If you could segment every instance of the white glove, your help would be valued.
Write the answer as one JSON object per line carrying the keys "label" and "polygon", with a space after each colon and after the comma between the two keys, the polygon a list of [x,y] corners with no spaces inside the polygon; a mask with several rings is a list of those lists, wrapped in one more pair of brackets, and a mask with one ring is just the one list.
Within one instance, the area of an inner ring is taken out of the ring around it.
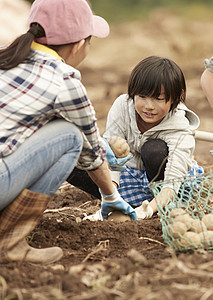
{"label": "white glove", "polygon": [[103,218],[101,214],[101,209],[100,209],[94,214],[90,215],[83,218],[83,220],[97,221],[101,220],[99,221],[103,221]]}
{"label": "white glove", "polygon": [[149,202],[150,201],[146,200],[142,203],[142,205],[136,208],[135,209],[138,219],[146,219],[151,218],[153,214],[153,210],[151,206],[150,207]]}

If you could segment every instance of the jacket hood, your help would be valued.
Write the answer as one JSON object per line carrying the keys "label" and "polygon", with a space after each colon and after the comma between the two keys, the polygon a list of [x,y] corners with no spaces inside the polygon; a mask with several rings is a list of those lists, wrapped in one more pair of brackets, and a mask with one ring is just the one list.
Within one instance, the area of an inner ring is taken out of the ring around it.
{"label": "jacket hood", "polygon": [[172,113],[172,111],[167,114],[164,119],[164,126],[169,127],[170,127],[172,123],[174,127],[174,123],[177,130],[178,128],[179,130],[184,129],[194,130],[198,128],[200,124],[200,120],[199,118],[194,112],[187,108],[185,104],[181,103],[179,103],[175,110]]}

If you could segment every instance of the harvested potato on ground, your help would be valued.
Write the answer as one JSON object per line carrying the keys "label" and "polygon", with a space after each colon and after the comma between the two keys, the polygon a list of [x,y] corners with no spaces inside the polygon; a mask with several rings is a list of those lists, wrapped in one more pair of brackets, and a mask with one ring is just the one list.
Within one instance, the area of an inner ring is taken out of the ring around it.
{"label": "harvested potato on ground", "polygon": [[208,247],[213,246],[213,231],[207,231],[199,233],[200,236],[203,244],[205,246],[203,247]]}
{"label": "harvested potato on ground", "polygon": [[206,231],[207,229],[205,224],[202,220],[198,219],[193,219],[191,223],[191,226],[189,230],[194,232],[199,233],[203,231]]}
{"label": "harvested potato on ground", "polygon": [[186,225],[184,223],[180,222],[175,222],[177,223],[169,224],[167,227],[168,233],[175,238],[180,238],[186,233],[187,229]]}
{"label": "harvested potato on ground", "polygon": [[119,211],[114,211],[109,215],[107,220],[111,221],[120,222],[131,221],[131,219],[129,215],[126,215]]}
{"label": "harvested potato on ground", "polygon": [[205,215],[202,219],[202,220],[206,226],[208,230],[213,230],[213,214],[209,214]]}
{"label": "harvested potato on ground", "polygon": [[125,157],[129,154],[130,150],[129,146],[126,141],[126,140],[122,138],[117,136],[110,137],[109,144],[113,152],[117,158],[121,158]]}
{"label": "harvested potato on ground", "polygon": [[191,249],[199,247],[201,245],[202,239],[200,235],[194,232],[189,231],[187,232],[183,235],[183,236],[180,241],[182,245],[186,247]]}

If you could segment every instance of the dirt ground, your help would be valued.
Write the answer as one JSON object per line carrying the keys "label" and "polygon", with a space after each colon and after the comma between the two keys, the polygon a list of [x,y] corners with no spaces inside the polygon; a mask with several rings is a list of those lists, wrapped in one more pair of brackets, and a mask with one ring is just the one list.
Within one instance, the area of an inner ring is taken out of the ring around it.
{"label": "dirt ground", "polygon": [[[26,300],[32,299],[41,300],[60,300],[64,299],[79,300],[89,299],[94,300],[153,300],[157,299],[180,300],[209,300],[213,299],[213,252],[201,250],[195,252],[175,253],[166,245],[162,237],[162,228],[159,216],[154,216],[151,220],[129,221],[122,223],[104,221],[92,222],[82,220],[85,215],[95,212],[100,206],[100,201],[68,184],[64,183],[51,200],[40,222],[33,232],[28,237],[28,242],[34,247],[42,248],[52,246],[60,246],[64,252],[64,256],[59,262],[46,266],[31,264],[25,262],[4,264],[0,264],[0,299],[5,300],[13,299]],[[82,79],[88,91],[96,110],[100,132],[103,133],[106,120],[106,116],[110,106],[117,96],[126,92],[126,85],[129,73],[139,60],[149,55],[165,56],[174,59],[182,68],[186,76],[188,93],[187,104],[192,109],[200,116],[201,122],[199,130],[212,131],[213,125],[212,121],[213,113],[200,88],[199,80],[203,69],[204,58],[213,55],[211,42],[213,33],[213,23],[206,21],[200,22],[181,18],[166,10],[159,10],[154,12],[145,23],[135,23],[118,25],[111,28],[111,35],[108,39],[101,41],[95,39],[91,46],[91,53],[86,61],[81,65]],[[195,159],[209,171],[213,171],[213,162],[208,150],[212,148],[212,143],[196,141]]]}

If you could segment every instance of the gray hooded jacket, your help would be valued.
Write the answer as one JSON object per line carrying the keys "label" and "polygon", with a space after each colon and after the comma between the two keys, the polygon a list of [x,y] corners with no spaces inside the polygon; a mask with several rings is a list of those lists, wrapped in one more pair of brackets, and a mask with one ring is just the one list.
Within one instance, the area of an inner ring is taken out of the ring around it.
{"label": "gray hooded jacket", "polygon": [[[113,136],[120,136],[124,138],[130,146],[130,150],[134,157],[126,164],[132,168],[143,169],[143,164],[141,158],[141,146],[149,139],[161,139],[165,141],[168,147],[169,151],[168,161],[166,166],[164,179],[165,181],[186,176],[187,172],[191,169],[193,162],[193,154],[195,147],[195,140],[192,132],[199,127],[200,122],[198,116],[190,110],[181,102],[174,111],[168,113],[158,125],[150,129],[143,134],[139,130],[136,121],[134,104],[132,99],[129,99],[127,94],[123,94],[116,99],[111,108],[108,115],[106,130],[103,136],[108,140]],[[116,174],[112,171],[112,177],[117,182],[119,181],[114,178],[118,178]]]}

